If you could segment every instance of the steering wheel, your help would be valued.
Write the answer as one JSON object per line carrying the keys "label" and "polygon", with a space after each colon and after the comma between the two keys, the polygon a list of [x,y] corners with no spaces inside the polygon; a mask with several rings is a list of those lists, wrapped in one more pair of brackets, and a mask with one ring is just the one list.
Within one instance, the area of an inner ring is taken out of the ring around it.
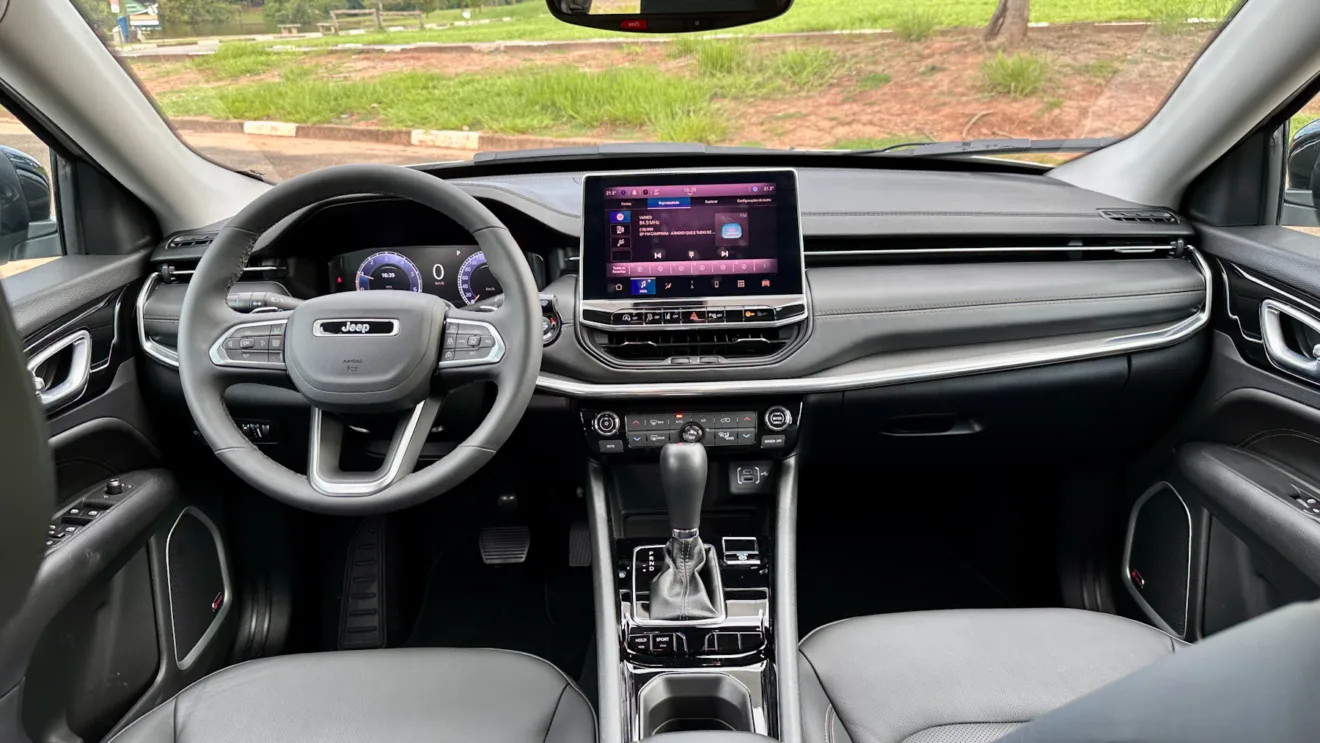
{"label": "steering wheel", "polygon": [[[276,185],[245,208],[220,230],[194,272],[183,302],[179,332],[179,370],[184,396],[197,427],[219,460],[251,486],[293,507],[325,513],[359,515],[388,512],[420,503],[453,489],[489,461],[514,430],[530,402],[541,361],[540,308],[535,282],[523,254],[505,226],[471,195],[440,179],[402,166],[346,165],[316,171]],[[227,298],[262,233],[295,212],[334,197],[375,193],[412,200],[452,219],[473,235],[505,292],[503,305],[493,311],[456,309],[437,296],[418,292],[374,291],[333,294],[306,300],[290,311],[244,315],[229,308]],[[227,387],[247,382],[294,387],[312,406],[310,446],[306,476],[271,460],[243,435],[223,404]],[[491,412],[472,434],[442,459],[420,470],[412,471],[447,391],[480,380],[493,381],[498,388]],[[395,413],[399,418],[382,466],[374,472],[347,472],[339,468],[345,435],[340,413]]]}

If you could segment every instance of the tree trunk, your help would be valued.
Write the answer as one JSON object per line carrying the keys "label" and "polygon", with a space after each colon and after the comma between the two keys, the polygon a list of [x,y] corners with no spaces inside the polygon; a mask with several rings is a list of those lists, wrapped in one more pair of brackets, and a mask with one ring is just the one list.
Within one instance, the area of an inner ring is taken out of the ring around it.
{"label": "tree trunk", "polygon": [[986,28],[984,39],[997,48],[1011,51],[1021,45],[1026,36],[1030,12],[1029,5],[1031,0],[998,0],[997,6]]}

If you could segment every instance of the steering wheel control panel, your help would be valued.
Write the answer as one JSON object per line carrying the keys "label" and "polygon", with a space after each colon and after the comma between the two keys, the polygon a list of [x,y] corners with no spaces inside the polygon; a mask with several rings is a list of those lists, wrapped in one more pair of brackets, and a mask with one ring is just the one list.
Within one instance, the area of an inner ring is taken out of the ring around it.
{"label": "steering wheel control panel", "polygon": [[580,415],[589,449],[595,453],[610,455],[655,455],[667,443],[700,443],[708,448],[738,452],[772,452],[789,450],[796,444],[802,404],[796,401],[772,401],[754,405],[742,402],[712,409],[678,410],[671,408],[624,407],[621,412],[608,408],[581,408]]}

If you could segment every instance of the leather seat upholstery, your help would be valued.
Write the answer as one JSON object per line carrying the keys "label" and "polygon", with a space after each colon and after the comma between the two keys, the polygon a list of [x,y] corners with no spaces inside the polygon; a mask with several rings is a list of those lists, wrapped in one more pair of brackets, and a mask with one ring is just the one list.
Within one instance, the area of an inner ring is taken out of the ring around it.
{"label": "leather seat upholstery", "polygon": [[857,618],[826,625],[807,636],[801,643],[801,687],[804,742],[809,743],[987,743],[1010,733],[1014,728],[1174,652],[1184,644],[1149,626],[1112,615],[1068,609],[921,611]]}
{"label": "leather seat upholstery", "polygon": [[293,655],[247,662],[206,677],[141,718],[111,740],[115,743],[352,743],[471,743],[476,740],[506,743],[593,743],[597,737],[592,707],[572,681],[548,662],[512,651],[465,649],[391,649]]}

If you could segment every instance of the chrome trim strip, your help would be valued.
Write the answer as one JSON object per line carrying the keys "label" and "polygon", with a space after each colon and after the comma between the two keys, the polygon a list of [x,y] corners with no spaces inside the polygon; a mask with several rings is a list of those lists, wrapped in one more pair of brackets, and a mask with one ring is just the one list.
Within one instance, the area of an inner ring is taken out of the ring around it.
{"label": "chrome trim strip", "polygon": [[314,489],[326,495],[337,496],[369,495],[381,491],[397,479],[405,454],[417,432],[419,420],[428,401],[424,400],[414,408],[390,457],[378,472],[377,476],[371,479],[335,480],[322,476],[320,464],[320,453],[322,438],[322,410],[314,405],[311,411],[311,431],[307,479]]}
{"label": "chrome trim strip", "polygon": [[[330,318],[313,321],[313,335],[318,337],[351,338],[391,337],[399,334],[400,325],[397,320],[388,318]],[[324,326],[334,323],[388,323],[390,327],[389,333],[334,333],[325,331]]]}
{"label": "chrome trim strip", "polygon": [[805,252],[807,257],[882,256],[889,255],[930,255],[1006,253],[1112,252],[1125,253],[1141,253],[1173,249],[1170,244],[1145,246],[1073,246],[997,247],[937,248],[838,250],[818,250]]}
{"label": "chrome trim strip", "polygon": [[[194,506],[187,506],[181,510],[171,527],[166,538],[165,553],[167,589],[170,606],[171,638],[174,648],[175,664],[181,670],[187,670],[195,663],[200,655],[218,632],[229,613],[233,602],[232,589],[225,548],[220,533],[208,516]],[[172,573],[169,562],[170,544],[176,530],[184,515],[191,515],[196,518],[210,531],[215,543],[224,588],[222,606],[207,629],[187,654],[180,658],[180,651],[175,624],[174,593],[172,585]]]}
{"label": "chrome trim strip", "polygon": [[[242,268],[242,272],[263,272],[278,271],[282,268],[278,266],[250,266]],[[175,270],[171,273],[176,276],[186,276],[195,274],[195,269],[187,269],[185,270]]]}
{"label": "chrome trim strip", "polygon": [[[767,324],[756,323],[744,324],[693,325],[689,328],[773,327],[807,321],[812,314],[806,275],[806,254],[803,234],[800,192],[797,170],[793,168],[716,168],[693,170],[619,171],[586,173],[582,178],[582,202],[585,206],[588,183],[592,177],[627,176],[649,177],[653,176],[726,174],[745,175],[759,173],[788,173],[792,175],[799,196],[796,203],[798,222],[798,236],[802,294],[792,296],[801,296],[806,311],[801,317]],[[578,324],[613,330],[618,328],[587,321],[583,317],[584,302],[619,301],[615,300],[583,300],[583,272],[587,266],[580,259],[585,250],[585,228],[580,233],[578,258],[579,264],[576,286],[575,319]],[[744,306],[764,306],[767,298],[752,296],[738,298],[737,304]],[[698,302],[726,299],[721,297],[694,297],[684,299],[690,307]],[[623,329],[646,329],[646,326],[619,326]],[[649,300],[679,302],[678,298],[666,300]],[[682,325],[669,327],[683,329]],[[656,326],[662,331],[666,326]]]}
{"label": "chrome trim strip", "polygon": [[1198,251],[1188,247],[1188,253],[1203,275],[1206,295],[1201,308],[1188,318],[1158,329],[1118,335],[1098,340],[1079,341],[1048,349],[991,353],[984,356],[848,374],[814,376],[788,379],[728,380],[705,382],[666,382],[619,384],[599,384],[544,374],[538,376],[537,387],[544,392],[579,398],[659,397],[723,395],[799,394],[848,390],[1001,371],[1109,356],[1170,346],[1188,338],[1208,325],[1212,304],[1212,270]]}
{"label": "chrome trim strip", "polygon": [[[1122,574],[1121,579],[1130,594],[1150,620],[1161,630],[1176,637],[1185,638],[1189,623],[1189,613],[1191,569],[1193,542],[1193,527],[1191,514],[1185,502],[1175,488],[1166,481],[1160,481],[1148,489],[1133,505],[1126,534],[1122,565]],[[1180,633],[1174,630],[1154,609],[1132,583],[1130,562],[1132,543],[1140,510],[1150,498],[1163,489],[1168,489],[1177,498],[1187,517],[1188,533],[1187,582],[1184,595],[1183,618],[1184,633]]]}
{"label": "chrome trim strip", "polygon": [[[1259,312],[1265,353],[1269,360],[1276,368],[1313,384],[1320,382],[1320,359],[1293,351],[1289,346],[1285,336],[1281,317],[1285,316],[1309,329],[1313,333],[1320,333],[1320,321],[1303,311],[1282,302],[1272,299],[1264,299],[1260,305]],[[1313,353],[1313,349],[1305,349]]]}
{"label": "chrome trim strip", "polygon": [[144,307],[156,285],[161,281],[158,273],[152,273],[148,277],[139,293],[135,305],[137,326],[140,345],[147,355],[166,365],[177,369],[179,365],[179,359],[177,351],[157,343],[149,338],[145,330],[144,315]]}
{"label": "chrome trim strip", "polygon": [[1254,276],[1235,264],[1230,264],[1240,276],[1256,284],[1269,290],[1294,303],[1302,306],[1306,308],[1316,315],[1320,317],[1320,309],[1310,302],[1304,299],[1300,298],[1265,281]]}
{"label": "chrome trim strip", "polygon": [[639,312],[677,310],[766,308],[777,310],[800,304],[804,309],[803,314],[781,320],[754,322],[731,322],[684,324],[638,325],[613,325],[579,318],[581,324],[611,332],[696,330],[707,329],[770,328],[781,327],[805,322],[809,318],[805,309],[808,305],[806,294],[788,295],[767,295],[756,297],[698,297],[682,299],[654,300],[586,300],[580,305],[578,313],[581,318],[584,311],[591,310],[613,314],[625,311]]}

